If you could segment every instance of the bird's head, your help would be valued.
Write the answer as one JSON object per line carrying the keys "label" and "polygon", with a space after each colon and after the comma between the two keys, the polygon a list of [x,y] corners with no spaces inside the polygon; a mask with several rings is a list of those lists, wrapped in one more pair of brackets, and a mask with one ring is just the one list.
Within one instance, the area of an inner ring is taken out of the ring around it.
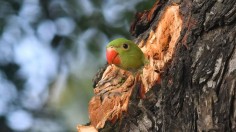
{"label": "bird's head", "polygon": [[121,61],[121,54],[123,54],[123,55],[128,53],[133,42],[129,40],[123,38],[119,38],[117,39],[116,39],[112,41],[107,45],[106,50],[106,56],[108,64],[111,64],[120,65]]}

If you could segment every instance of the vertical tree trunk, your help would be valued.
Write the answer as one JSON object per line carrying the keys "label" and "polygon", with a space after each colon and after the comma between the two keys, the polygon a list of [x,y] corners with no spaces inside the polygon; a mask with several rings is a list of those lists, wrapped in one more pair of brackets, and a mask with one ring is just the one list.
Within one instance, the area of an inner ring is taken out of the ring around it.
{"label": "vertical tree trunk", "polygon": [[[236,41],[236,0],[196,0],[192,1],[186,0],[157,0],[152,9],[136,15],[136,19],[131,28],[131,33],[136,37],[135,41],[143,51],[151,63],[143,69],[143,74],[136,78],[136,82],[127,71],[123,71],[113,66],[107,66],[102,76],[96,84],[95,95],[91,101],[89,109],[91,121],[93,126],[101,131],[120,131],[124,132],[129,131],[210,131],[236,131],[236,103],[235,99],[236,81],[236,53],[235,49]],[[144,91],[145,95],[142,99],[136,92]],[[123,80],[121,82],[116,80]]]}

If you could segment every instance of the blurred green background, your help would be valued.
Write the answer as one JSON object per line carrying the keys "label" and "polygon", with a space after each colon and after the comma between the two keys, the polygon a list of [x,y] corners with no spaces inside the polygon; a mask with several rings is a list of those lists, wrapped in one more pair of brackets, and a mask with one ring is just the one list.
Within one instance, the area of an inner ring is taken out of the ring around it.
{"label": "blurred green background", "polygon": [[108,42],[117,37],[125,37],[131,39],[129,32],[129,28],[136,12],[150,9],[155,0],[57,0],[0,0],[0,132],[22,131],[45,132],[57,132],[76,131],[76,124],[84,124],[88,122],[88,103],[93,95],[92,79],[98,69],[106,63],[105,56],[105,47]]}

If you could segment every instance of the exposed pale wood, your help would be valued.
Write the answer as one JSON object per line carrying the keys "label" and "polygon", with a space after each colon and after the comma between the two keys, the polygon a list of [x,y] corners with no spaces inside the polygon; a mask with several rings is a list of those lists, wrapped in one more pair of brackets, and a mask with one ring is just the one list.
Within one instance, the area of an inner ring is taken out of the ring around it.
{"label": "exposed pale wood", "polygon": [[78,132],[98,132],[98,130],[93,126],[84,126],[81,125],[77,126],[77,128]]}
{"label": "exposed pale wood", "polygon": [[105,70],[101,79],[97,84],[94,90],[95,96],[91,100],[89,106],[89,113],[92,126],[93,125],[97,128],[103,128],[106,121],[114,122],[121,118],[127,110],[130,97],[134,87],[139,80],[142,84],[140,90],[142,90],[141,97],[142,98],[146,97],[142,95],[145,94],[152,87],[161,80],[160,75],[163,70],[164,66],[171,60],[175,46],[176,42],[179,38],[181,29],[182,21],[179,14],[179,5],[172,5],[167,7],[161,16],[160,22],[156,24],[156,28],[151,31],[149,37],[144,41],[139,42],[139,46],[149,60],[149,64],[144,67],[141,76],[135,81],[131,74],[116,67],[114,65],[108,66],[106,70]]}

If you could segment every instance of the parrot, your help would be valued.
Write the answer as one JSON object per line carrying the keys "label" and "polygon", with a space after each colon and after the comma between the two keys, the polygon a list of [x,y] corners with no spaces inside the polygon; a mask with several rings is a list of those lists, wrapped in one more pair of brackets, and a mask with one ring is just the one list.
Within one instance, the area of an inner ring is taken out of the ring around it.
{"label": "parrot", "polygon": [[142,51],[133,41],[123,38],[117,38],[109,43],[106,47],[106,58],[109,65],[113,64],[121,69],[126,70],[134,74],[138,71],[143,68],[143,66],[147,64],[148,62],[148,61],[145,57],[144,53]]}

